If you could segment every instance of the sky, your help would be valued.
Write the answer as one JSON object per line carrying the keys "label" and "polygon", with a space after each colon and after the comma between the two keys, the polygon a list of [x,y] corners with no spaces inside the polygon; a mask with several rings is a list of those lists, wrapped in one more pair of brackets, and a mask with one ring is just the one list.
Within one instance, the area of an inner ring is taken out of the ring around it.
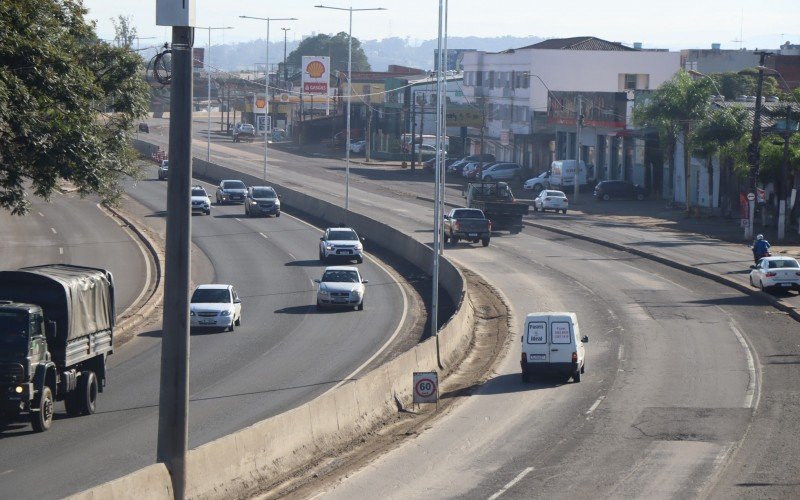
{"label": "sky", "polygon": [[[712,43],[721,43],[723,49],[778,48],[784,41],[800,44],[800,0],[774,0],[763,4],[749,0],[654,0],[626,3],[602,2],[595,0],[572,0],[567,8],[558,1],[540,2],[530,0],[451,0],[448,11],[448,35],[453,36],[499,37],[508,35],[546,37],[593,36],[630,45],[641,41],[644,48],[664,48],[672,50],[691,48],[710,48]],[[196,0],[196,26],[234,27],[212,32],[212,45],[266,38],[266,22],[238,18],[242,15],[278,18],[295,17],[297,21],[270,21],[270,40],[275,42],[284,37],[280,27],[289,27],[288,40],[299,40],[308,35],[348,31],[348,12],[314,8],[318,4],[355,9],[382,7],[387,11],[354,12],[353,17],[353,36],[364,41],[394,37],[408,38],[413,43],[437,38],[439,1],[431,0],[352,0],[348,3],[336,0]],[[96,20],[99,38],[112,39],[114,35],[111,19],[120,15],[129,16],[140,37],[141,46],[158,45],[169,39],[169,28],[155,25],[156,1],[128,0],[84,0],[89,18]],[[197,35],[203,46],[208,34],[204,33]]]}

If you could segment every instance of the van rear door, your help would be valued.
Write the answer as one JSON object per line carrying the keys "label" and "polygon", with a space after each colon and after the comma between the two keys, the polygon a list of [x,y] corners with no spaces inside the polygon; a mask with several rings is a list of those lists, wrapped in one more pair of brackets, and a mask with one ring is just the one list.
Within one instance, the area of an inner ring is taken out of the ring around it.
{"label": "van rear door", "polygon": [[552,317],[550,324],[550,343],[549,348],[550,354],[549,359],[551,363],[572,363],[572,353],[575,352],[573,344],[574,334],[572,328],[572,320],[568,317]]}
{"label": "van rear door", "polygon": [[547,327],[547,317],[532,319],[527,321],[524,351],[527,355],[527,359],[528,363],[550,363],[550,350],[548,342]]}

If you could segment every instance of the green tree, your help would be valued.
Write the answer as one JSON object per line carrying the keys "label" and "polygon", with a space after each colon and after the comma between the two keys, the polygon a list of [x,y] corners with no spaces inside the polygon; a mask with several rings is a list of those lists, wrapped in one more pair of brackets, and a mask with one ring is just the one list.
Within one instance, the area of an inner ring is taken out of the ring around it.
{"label": "green tree", "polygon": [[735,165],[738,158],[746,158],[745,154],[748,136],[747,112],[742,106],[735,107],[714,108],[698,125],[695,131],[694,143],[696,144],[696,153],[700,156],[705,158],[708,172],[708,193],[712,194],[713,184],[713,158],[718,155],[720,163],[720,173],[723,178],[728,177],[724,171],[724,165]]}
{"label": "green tree", "polygon": [[[302,56],[331,56],[331,72],[336,71],[347,72],[348,54],[348,34],[343,31],[333,36],[322,34],[306,38],[287,57],[287,63],[288,67],[300,68],[302,63]],[[370,71],[371,68],[359,40],[354,37],[352,41],[352,71]]]}
{"label": "green tree", "polygon": [[0,3],[0,206],[16,214],[24,214],[30,209],[25,191],[30,190],[38,197],[48,199],[61,180],[71,182],[81,195],[98,194],[106,201],[114,201],[121,192],[120,180],[127,175],[134,175],[139,171],[134,165],[135,155],[130,143],[130,135],[135,121],[146,112],[149,92],[140,72],[142,59],[124,48],[112,46],[97,39],[93,25],[85,20],[86,10],[79,0],[17,0]]}
{"label": "green tree", "polygon": [[671,80],[663,84],[659,89],[655,90],[648,101],[636,106],[634,110],[634,119],[637,124],[657,128],[661,138],[667,145],[665,149],[671,179],[674,175],[676,145],[680,139],[684,142],[683,154],[686,210],[690,209],[689,189],[690,154],[693,150],[693,127],[708,115],[712,85],[708,78],[694,79],[686,71],[680,70]]}
{"label": "green tree", "polygon": [[[728,72],[709,75],[715,82],[719,90],[726,100],[734,100],[740,96],[755,96],[758,79],[758,70],[754,68],[750,68],[739,72]],[[770,96],[775,95],[785,99],[787,96],[781,89],[776,78],[770,75],[765,75],[762,90],[762,96]]]}
{"label": "green tree", "polygon": [[111,18],[112,23],[114,27],[115,33],[114,43],[119,47],[130,48],[137,37],[137,29],[131,25],[130,17],[119,15],[117,19]]}

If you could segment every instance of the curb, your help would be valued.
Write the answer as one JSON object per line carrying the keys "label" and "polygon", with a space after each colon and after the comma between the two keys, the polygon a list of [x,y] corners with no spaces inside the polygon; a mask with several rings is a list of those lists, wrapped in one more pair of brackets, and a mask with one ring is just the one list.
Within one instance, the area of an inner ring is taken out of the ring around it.
{"label": "curb", "polygon": [[748,295],[764,297],[774,307],[788,314],[796,321],[800,322],[800,310],[772,295],[752,288],[748,286],[729,279],[720,275],[669,259],[616,243],[575,232],[529,221],[523,221],[524,225],[588,241],[599,245],[633,254],[694,275],[710,279],[721,284],[735,289]]}
{"label": "curb", "polygon": [[131,217],[126,216],[118,209],[101,204],[102,209],[108,212],[110,217],[115,218],[122,222],[126,228],[131,230],[146,248],[154,265],[154,282],[152,286],[152,290],[138,309],[130,312],[127,317],[120,320],[116,327],[120,337],[118,345],[122,345],[131,338],[134,330],[149,318],[162,301],[163,297],[163,269],[161,256],[163,252],[159,251],[158,246],[152,239],[133,222]]}

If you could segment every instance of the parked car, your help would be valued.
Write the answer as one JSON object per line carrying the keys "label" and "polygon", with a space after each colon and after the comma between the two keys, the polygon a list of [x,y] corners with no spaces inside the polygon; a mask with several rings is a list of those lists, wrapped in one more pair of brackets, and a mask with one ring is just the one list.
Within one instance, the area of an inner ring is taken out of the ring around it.
{"label": "parked car", "polygon": [[140,122],[138,125],[138,131],[141,132],[145,133],[149,133],[149,126],[148,124],[144,122]]}
{"label": "parked car", "polygon": [[594,189],[594,198],[607,201],[613,198],[622,198],[629,199],[644,200],[646,196],[646,192],[642,187],[623,180],[606,180],[598,183]]}
{"label": "parked car", "polygon": [[233,133],[233,142],[241,142],[242,140],[251,141],[255,140],[256,132],[254,127],[252,124],[244,123],[237,123],[234,128]]}
{"label": "parked car", "polygon": [[462,175],[465,179],[472,180],[476,179],[480,173],[482,169],[480,166],[479,162],[472,162],[465,165],[462,170]]}
{"label": "parked car", "polygon": [[159,166],[158,171],[158,179],[161,180],[166,180],[168,176],[169,164],[169,160],[165,159],[166,160],[162,160]]}
{"label": "parked car", "polygon": [[352,307],[356,310],[364,310],[364,296],[368,280],[362,279],[357,267],[341,266],[326,267],[322,278],[313,280],[318,284],[316,303],[317,311],[327,307]]}
{"label": "parked car", "polygon": [[517,180],[521,178],[522,172],[522,167],[515,163],[496,163],[488,168],[484,168],[481,173],[481,180],[488,181],[502,181]]}
{"label": "parked car", "polygon": [[191,188],[191,208],[192,214],[199,213],[207,215],[210,215],[211,211],[211,202],[205,189],[202,186],[198,185]]}
{"label": "parked car", "polygon": [[331,259],[336,258],[346,259],[349,261],[354,260],[358,263],[363,263],[363,238],[359,237],[355,230],[345,227],[337,227],[335,228],[328,228],[320,239],[319,250],[319,261],[326,262]]}
{"label": "parked car", "polygon": [[246,216],[265,215],[265,216],[272,215],[279,218],[281,211],[280,194],[279,196],[271,186],[254,186],[248,188],[244,204]]}
{"label": "parked car", "polygon": [[196,287],[190,300],[190,328],[222,328],[232,332],[235,326],[240,326],[242,313],[241,301],[234,287],[228,284],[206,284]]}
{"label": "parked car", "polygon": [[247,191],[246,185],[240,180],[222,180],[216,190],[216,204],[221,204],[231,202],[244,202]]}
{"label": "parked car", "polygon": [[[423,162],[423,168],[426,172],[431,173],[435,173],[436,156],[435,156]],[[445,172],[447,168],[458,160],[453,158],[446,158],[444,162],[445,166]]]}
{"label": "parked car", "polygon": [[468,164],[474,162],[480,163],[482,161],[486,165],[489,163],[495,162],[495,156],[491,154],[478,154],[465,157],[455,162],[448,168],[448,172],[452,173],[461,174],[464,167]]}
{"label": "parked car", "polygon": [[534,200],[533,207],[535,211],[539,211],[554,210],[555,212],[562,211],[565,215],[569,206],[568,199],[564,192],[555,190],[542,190]]}
{"label": "parked car", "polygon": [[800,291],[800,264],[795,258],[780,256],[772,256],[761,258],[756,265],[752,266],[752,270],[749,277],[751,286],[758,287],[763,291],[780,289]]}
{"label": "parked car", "polygon": [[549,184],[549,178],[551,174],[550,170],[541,173],[536,176],[525,181],[523,185],[523,189],[533,191],[535,194],[546,188]]}
{"label": "parked car", "polygon": [[356,141],[351,141],[350,148],[351,153],[357,154],[361,154],[365,153],[366,145],[366,140],[354,140]]}

